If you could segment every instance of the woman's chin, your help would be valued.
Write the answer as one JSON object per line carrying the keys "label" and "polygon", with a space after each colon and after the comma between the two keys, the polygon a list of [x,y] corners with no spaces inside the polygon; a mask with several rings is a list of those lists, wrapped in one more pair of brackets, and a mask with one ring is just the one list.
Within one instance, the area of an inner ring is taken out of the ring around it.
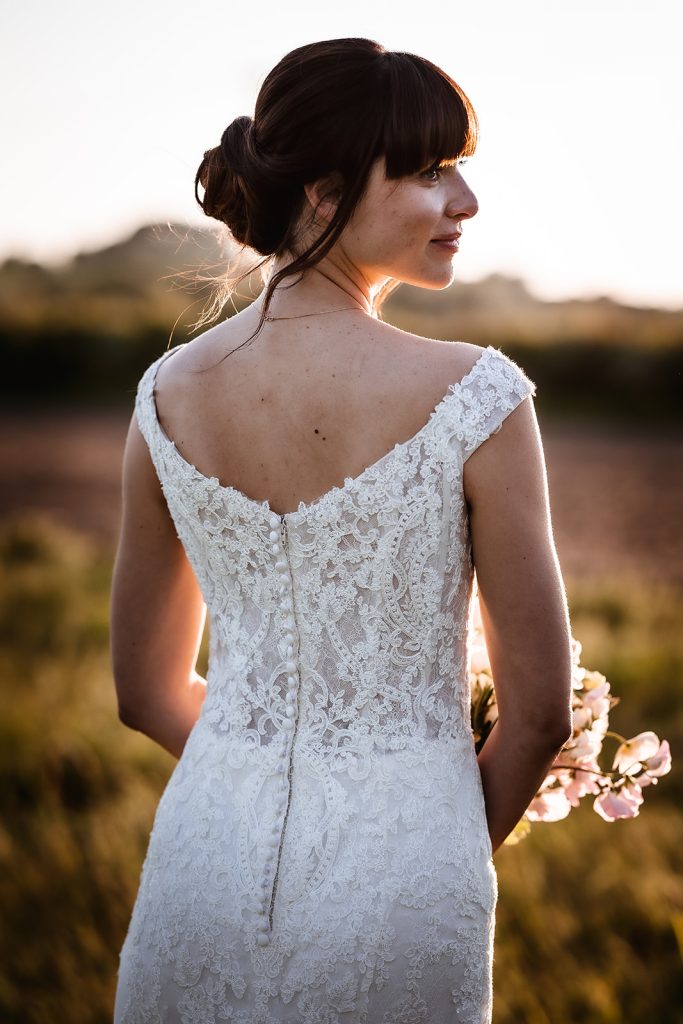
{"label": "woman's chin", "polygon": [[442,268],[444,269],[439,273],[433,273],[429,275],[425,275],[424,279],[415,282],[416,286],[431,290],[442,290],[450,286],[455,279],[455,267]]}
{"label": "woman's chin", "polygon": [[455,276],[455,267],[453,262],[442,258],[441,260],[424,263],[417,269],[412,270],[396,267],[391,271],[385,271],[386,276],[391,279],[415,287],[430,290],[443,290],[453,283]]}

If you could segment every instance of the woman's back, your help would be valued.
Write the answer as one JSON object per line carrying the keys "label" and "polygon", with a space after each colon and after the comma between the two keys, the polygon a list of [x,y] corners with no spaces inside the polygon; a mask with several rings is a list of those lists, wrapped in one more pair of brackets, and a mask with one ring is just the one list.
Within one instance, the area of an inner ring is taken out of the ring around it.
{"label": "woman's back", "polygon": [[348,477],[354,478],[396,446],[415,436],[452,385],[465,376],[483,350],[478,346],[461,342],[441,342],[410,334],[356,312],[268,323],[254,344],[237,348],[255,327],[256,315],[248,309],[201,336],[162,367],[156,380],[155,397],[159,421],[184,458],[208,476],[215,477],[258,501],[267,500],[278,513],[296,509],[301,501],[309,504]]}

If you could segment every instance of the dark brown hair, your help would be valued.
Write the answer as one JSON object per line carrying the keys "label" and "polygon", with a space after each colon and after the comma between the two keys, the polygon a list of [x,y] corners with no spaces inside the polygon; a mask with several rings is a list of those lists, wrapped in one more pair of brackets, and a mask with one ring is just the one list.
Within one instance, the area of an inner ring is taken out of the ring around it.
{"label": "dark brown hair", "polygon": [[[261,320],[248,342],[260,332],[274,289],[284,278],[312,267],[331,250],[363,196],[374,160],[384,155],[387,179],[397,179],[474,153],[478,139],[478,122],[472,104],[457,83],[431,61],[410,53],[389,50],[366,38],[342,38],[305,44],[287,53],[265,78],[256,101],[254,117],[238,116],[224,131],[219,146],[206,151],[195,178],[195,197],[205,213],[226,225],[242,250],[251,249],[265,258],[240,275],[225,280],[220,308],[246,276],[286,251],[295,255],[295,238],[308,202],[303,186],[335,172],[342,183],[341,198],[333,218],[309,248],[268,280]],[[385,298],[402,282],[392,279],[376,294],[373,312],[379,316]]]}

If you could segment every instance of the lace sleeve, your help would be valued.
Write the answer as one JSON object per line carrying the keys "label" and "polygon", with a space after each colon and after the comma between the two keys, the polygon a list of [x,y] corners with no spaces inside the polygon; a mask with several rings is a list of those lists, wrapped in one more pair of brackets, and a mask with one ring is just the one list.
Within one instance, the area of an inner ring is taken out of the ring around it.
{"label": "lace sleeve", "polygon": [[138,383],[134,408],[139,429],[146,442],[155,465],[157,461],[156,452],[156,440],[153,411],[151,405],[151,389],[153,385],[153,377],[157,360],[145,370]]}
{"label": "lace sleeve", "polygon": [[513,360],[497,349],[489,348],[492,357],[475,365],[475,372],[469,374],[461,390],[461,406],[460,410],[463,462],[489,437],[499,431],[505,419],[526,396],[536,394],[536,385]]}
{"label": "lace sleeve", "polygon": [[162,362],[178,350],[184,347],[186,343],[181,343],[170,349],[167,349],[149,365],[140,378],[137,387],[135,402],[135,413],[139,428],[148,446],[152,460],[160,475],[163,462],[164,442],[165,435],[158,421],[154,395],[154,391],[158,369]]}

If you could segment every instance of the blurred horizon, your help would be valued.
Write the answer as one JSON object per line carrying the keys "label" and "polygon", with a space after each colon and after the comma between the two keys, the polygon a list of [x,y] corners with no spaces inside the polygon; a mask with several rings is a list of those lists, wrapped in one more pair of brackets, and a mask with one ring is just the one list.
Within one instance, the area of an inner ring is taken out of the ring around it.
{"label": "blurred horizon", "polygon": [[[259,260],[237,252],[228,233],[167,223],[146,225],[108,247],[80,253],[55,268],[10,258],[0,264],[0,354],[5,372],[0,383],[0,399],[13,411],[42,405],[46,408],[125,404],[144,366],[170,344],[192,339],[249,304],[264,287],[260,271],[252,270]],[[677,431],[681,425],[680,381],[683,370],[683,312],[621,304],[608,297],[552,301],[534,295],[521,277],[491,272],[476,282],[454,281],[448,288],[434,290],[403,284],[387,299],[381,318],[401,330],[427,338],[497,346],[518,362],[539,386],[538,407],[543,416],[618,422],[640,428],[666,423]],[[245,278],[220,312],[216,310],[202,323],[227,265],[245,271]]]}
{"label": "blurred horizon", "polygon": [[[227,229],[204,218],[204,223],[176,222],[169,221],[140,223],[129,230],[115,233],[98,244],[76,246],[72,251],[46,258],[40,258],[17,252],[0,253],[0,271],[12,264],[38,267],[55,274],[67,272],[81,261],[115,251],[150,233],[159,232],[180,233],[185,232],[189,235],[212,237],[224,229],[227,242]],[[621,297],[597,290],[589,295],[584,293],[550,296],[535,289],[534,282],[523,275],[511,271],[505,272],[492,269],[466,281],[458,278],[445,289],[422,289],[402,283],[401,288],[423,293],[427,296],[452,292],[460,285],[476,285],[493,280],[516,282],[532,301],[542,304],[581,302],[588,303],[606,303],[626,309],[683,314],[683,289],[678,304],[659,304],[655,301],[636,301],[627,296]],[[262,257],[253,254],[254,263]]]}

